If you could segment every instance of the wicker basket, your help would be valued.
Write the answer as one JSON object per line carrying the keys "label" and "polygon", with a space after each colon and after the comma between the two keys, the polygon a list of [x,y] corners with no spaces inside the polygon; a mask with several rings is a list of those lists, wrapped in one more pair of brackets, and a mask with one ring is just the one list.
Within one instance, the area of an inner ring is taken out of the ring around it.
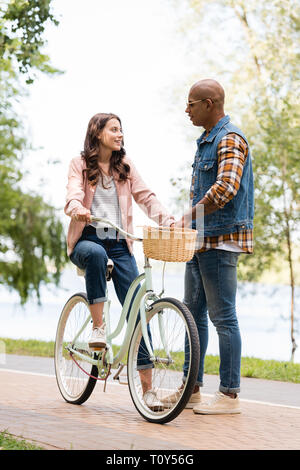
{"label": "wicker basket", "polygon": [[184,228],[157,227],[145,226],[143,228],[143,247],[144,253],[148,258],[171,262],[185,262],[190,260],[194,254],[197,231],[192,229]]}

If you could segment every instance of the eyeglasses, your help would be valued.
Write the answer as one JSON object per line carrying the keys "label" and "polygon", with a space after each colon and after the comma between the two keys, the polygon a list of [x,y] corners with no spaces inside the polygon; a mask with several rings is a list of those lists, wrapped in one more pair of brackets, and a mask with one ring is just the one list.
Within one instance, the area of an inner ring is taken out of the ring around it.
{"label": "eyeglasses", "polygon": [[210,98],[206,98],[204,99],[198,100],[190,102],[187,102],[186,105],[188,107],[198,102],[200,102],[204,101],[208,99],[210,99],[213,104],[215,102]]}

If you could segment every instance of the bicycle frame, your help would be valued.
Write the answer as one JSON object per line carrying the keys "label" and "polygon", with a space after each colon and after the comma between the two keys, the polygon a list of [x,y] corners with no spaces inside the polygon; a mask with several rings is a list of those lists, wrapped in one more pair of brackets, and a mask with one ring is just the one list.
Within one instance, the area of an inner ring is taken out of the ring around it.
{"label": "bicycle frame", "polygon": [[[111,301],[108,299],[104,304],[103,316],[106,324],[106,360],[112,367],[120,364],[128,350],[130,342],[132,336],[136,325],[138,314],[140,311],[140,316],[142,332],[143,337],[150,356],[150,360],[155,361],[155,358],[151,346],[147,329],[146,312],[152,308],[146,306],[147,301],[154,301],[161,298],[153,292],[152,281],[151,266],[147,257],[145,255],[145,261],[144,272],[133,281],[127,293],[118,323],[114,331],[111,333],[110,316],[109,312]],[[68,347],[69,352],[82,359],[100,368],[103,361],[103,355],[96,359],[84,354],[77,350],[89,349],[87,344],[77,343],[75,342],[91,320],[91,316],[89,316],[77,333],[72,342],[73,347]],[[117,337],[123,329],[129,309],[130,307],[130,313],[126,329],[125,336],[119,351],[114,358],[112,343],[113,338]],[[168,355],[168,349],[165,341],[162,320],[159,316],[159,328],[162,341]],[[133,301],[133,296],[140,283],[142,283]]]}

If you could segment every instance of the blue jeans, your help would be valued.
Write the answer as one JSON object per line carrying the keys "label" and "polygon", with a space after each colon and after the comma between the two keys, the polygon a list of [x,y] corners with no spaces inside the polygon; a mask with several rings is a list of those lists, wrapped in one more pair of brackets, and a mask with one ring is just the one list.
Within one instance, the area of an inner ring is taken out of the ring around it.
{"label": "blue jeans", "polygon": [[[112,278],[117,296],[122,306],[126,297],[127,292],[132,282],[139,274],[135,258],[129,252],[126,240],[116,238],[115,233],[108,232],[107,238],[98,238],[95,227],[88,226],[84,228],[82,235],[70,256],[70,261],[81,269],[85,271],[85,279],[87,296],[89,304],[93,304],[107,301],[106,292],[106,270],[108,258],[114,262],[114,267],[112,273]],[[142,336],[138,353],[138,364],[137,369],[145,369],[153,367],[153,362],[150,361],[148,352]],[[127,321],[129,316],[132,303],[135,296],[139,288],[138,286],[133,296],[127,315]],[[150,330],[148,326],[148,332],[150,343],[152,343]],[[140,318],[138,313],[137,324]]]}
{"label": "blue jeans", "polygon": [[[200,361],[198,377],[196,382],[199,386],[203,386],[204,361],[208,343],[208,315],[216,329],[219,341],[220,369],[220,385],[219,390],[223,392],[236,393],[240,391],[241,340],[236,311],[237,265],[239,253],[216,249],[212,249],[205,252],[195,253],[194,257],[186,265],[184,302],[191,312],[195,320],[198,330],[200,346]],[[186,354],[188,354],[188,348],[186,344]]]}

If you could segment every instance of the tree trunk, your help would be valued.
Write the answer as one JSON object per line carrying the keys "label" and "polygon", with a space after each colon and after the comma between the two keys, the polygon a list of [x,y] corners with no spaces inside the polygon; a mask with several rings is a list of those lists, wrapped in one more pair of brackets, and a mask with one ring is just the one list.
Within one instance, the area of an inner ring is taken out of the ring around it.
{"label": "tree trunk", "polygon": [[294,270],[293,261],[292,244],[290,231],[289,218],[289,214],[286,206],[286,202],[285,193],[284,194],[284,212],[286,227],[286,236],[288,252],[288,260],[290,276],[291,298],[290,322],[290,334],[292,346],[291,357],[291,362],[294,362],[294,357],[297,346],[295,338],[294,317],[294,310],[295,288]]}
{"label": "tree trunk", "polygon": [[254,62],[257,69],[258,75],[259,77],[261,74],[261,68],[259,60],[255,52],[253,45],[253,32],[250,27],[245,9],[242,7],[243,12],[241,13],[236,6],[233,6],[234,11],[246,33],[248,40],[248,44],[251,50]]}

